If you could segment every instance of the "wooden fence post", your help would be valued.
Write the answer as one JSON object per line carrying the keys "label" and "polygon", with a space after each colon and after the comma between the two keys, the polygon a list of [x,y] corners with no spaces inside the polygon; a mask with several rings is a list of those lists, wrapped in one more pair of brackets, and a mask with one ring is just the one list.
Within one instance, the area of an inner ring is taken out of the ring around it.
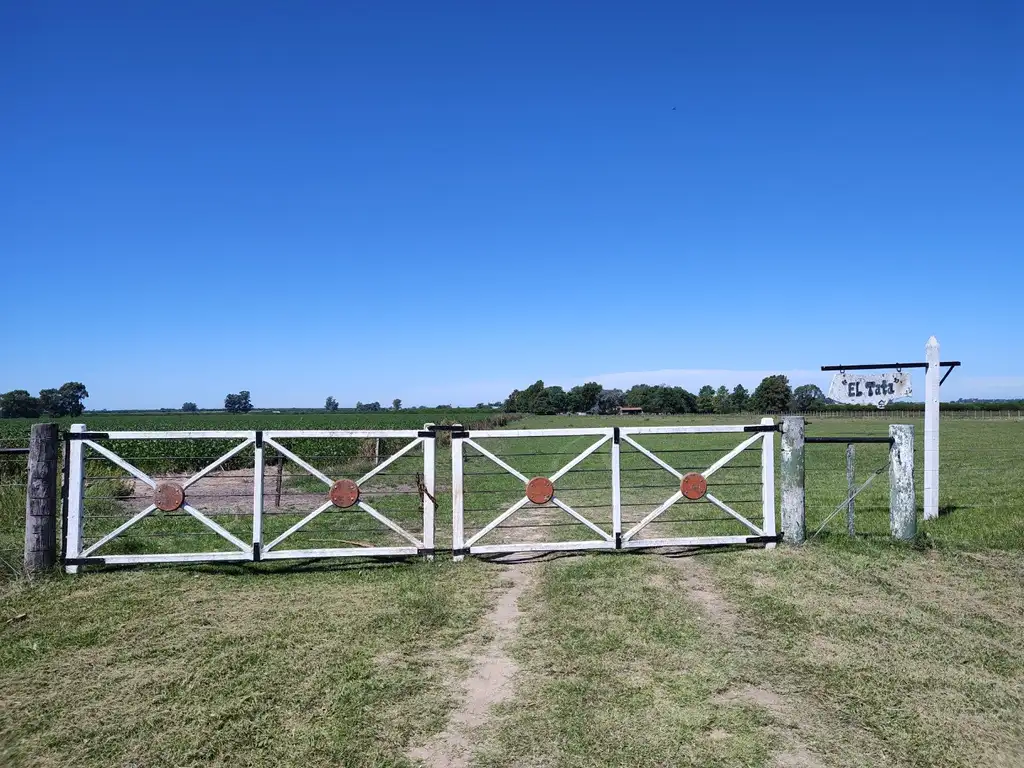
{"label": "wooden fence post", "polygon": [[57,486],[58,464],[58,426],[54,424],[33,424],[31,431],[31,440],[29,449],[24,548],[24,567],[27,573],[34,573],[53,568],[56,562],[56,521],[58,490]]}
{"label": "wooden fence post", "polygon": [[781,461],[781,480],[782,486],[781,513],[783,532],[783,541],[792,544],[802,544],[806,537],[805,468],[805,421],[803,417],[792,416],[783,418]]}
{"label": "wooden fence post", "polygon": [[891,535],[898,540],[913,540],[916,535],[916,509],[914,475],[914,425],[893,425],[888,429],[893,442],[890,448],[890,515]]}

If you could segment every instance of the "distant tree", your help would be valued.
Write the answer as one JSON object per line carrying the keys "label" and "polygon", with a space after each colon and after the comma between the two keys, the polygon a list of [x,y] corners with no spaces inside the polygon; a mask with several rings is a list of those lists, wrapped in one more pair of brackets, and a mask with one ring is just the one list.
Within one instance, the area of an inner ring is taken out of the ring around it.
{"label": "distant tree", "polygon": [[793,392],[792,398],[790,404],[790,409],[797,412],[803,412],[813,408],[825,406],[827,402],[825,395],[817,385],[811,384],[806,384],[797,387]]}
{"label": "distant tree", "polygon": [[599,396],[598,401],[598,412],[602,414],[615,414],[623,404],[625,399],[624,393],[618,389],[611,389],[609,390],[603,390]]}
{"label": "distant tree", "polygon": [[749,407],[750,395],[744,386],[738,383],[730,396],[732,403],[732,407],[735,412],[743,412]]}
{"label": "distant tree", "polygon": [[27,390],[14,390],[0,395],[0,417],[7,418],[35,418],[41,415],[42,411],[39,398],[32,396]]}
{"label": "distant tree", "polygon": [[67,382],[58,389],[45,389],[41,390],[38,398],[41,412],[54,417],[73,416],[79,416],[84,410],[82,400],[88,397],[88,393],[84,385],[79,382]]}
{"label": "distant tree", "polygon": [[589,382],[574,387],[568,392],[567,410],[574,412],[594,412],[597,408],[599,398],[603,389],[601,385],[595,382]]}
{"label": "distant tree", "polygon": [[788,378],[784,375],[769,375],[762,380],[751,397],[751,404],[755,410],[762,412],[778,412],[785,411],[791,402],[793,395]]}
{"label": "distant tree", "polygon": [[709,385],[704,385],[699,391],[697,397],[697,410],[701,413],[712,413],[714,410],[714,401],[715,391],[713,387]]}
{"label": "distant tree", "polygon": [[82,414],[84,410],[83,400],[90,396],[84,384],[80,382],[67,382],[61,386],[59,390],[63,408],[66,415],[74,416],[78,416]]}
{"label": "distant tree", "polygon": [[231,413],[247,413],[252,410],[252,406],[249,391],[243,390],[236,394],[230,394],[225,397],[224,405],[224,409]]}
{"label": "distant tree", "polygon": [[402,408],[402,400],[398,398],[395,398],[392,403],[392,407],[394,411],[400,411]]}
{"label": "distant tree", "polygon": [[720,386],[716,391],[713,400],[713,408],[714,412],[719,414],[724,413],[728,413],[732,411],[732,401],[728,389],[724,386]]}
{"label": "distant tree", "polygon": [[190,401],[186,401],[181,407],[182,412],[196,412],[198,409],[196,403]]}
{"label": "distant tree", "polygon": [[381,406],[379,402],[375,401],[371,403],[365,403],[357,402],[356,406],[356,410],[360,412],[377,412],[381,411]]}
{"label": "distant tree", "polygon": [[328,396],[325,401],[325,410],[332,412],[337,411],[339,407],[338,401],[332,396]]}

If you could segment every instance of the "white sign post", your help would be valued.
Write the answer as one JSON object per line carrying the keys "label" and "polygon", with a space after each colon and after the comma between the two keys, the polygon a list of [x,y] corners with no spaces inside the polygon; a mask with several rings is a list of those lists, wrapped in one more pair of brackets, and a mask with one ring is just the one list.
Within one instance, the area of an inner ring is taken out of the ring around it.
{"label": "white sign post", "polygon": [[[821,371],[839,371],[833,379],[828,396],[832,401],[849,404],[872,405],[882,408],[894,399],[912,394],[910,376],[902,369],[925,368],[924,493],[924,519],[936,519],[939,514],[939,436],[940,386],[953,369],[962,365],[959,361],[940,362],[940,345],[933,335],[926,343],[926,362],[862,364],[843,366],[822,366]],[[890,372],[865,375],[849,375],[850,370],[885,370]],[[942,367],[947,367],[945,374],[940,376]]]}
{"label": "white sign post", "polygon": [[940,383],[940,347],[936,338],[933,336],[928,339],[925,350],[927,367],[925,381],[925,420],[924,453],[924,516],[925,520],[938,518],[939,494],[939,419],[940,397],[939,391]]}

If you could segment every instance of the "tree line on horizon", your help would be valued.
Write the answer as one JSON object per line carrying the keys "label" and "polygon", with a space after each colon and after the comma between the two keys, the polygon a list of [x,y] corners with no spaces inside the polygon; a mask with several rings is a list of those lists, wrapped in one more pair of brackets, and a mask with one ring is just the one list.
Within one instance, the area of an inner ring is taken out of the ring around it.
{"label": "tree line on horizon", "polygon": [[38,396],[33,396],[26,390],[13,390],[0,394],[0,418],[37,418],[44,415],[53,417],[78,416],[85,411],[83,401],[90,395],[82,382],[66,382],[58,388],[49,388],[41,390]]}
{"label": "tree line on horizon", "polygon": [[505,412],[550,415],[564,413],[583,413],[614,414],[622,407],[639,407],[646,412],[675,414],[692,413],[713,413],[805,411],[828,404],[825,395],[817,385],[807,384],[792,388],[787,376],[780,374],[765,377],[751,394],[741,383],[730,390],[724,386],[705,385],[695,394],[679,386],[638,384],[627,390],[607,389],[595,382],[588,382],[565,391],[561,386],[546,386],[541,379],[523,390],[514,390],[502,405]]}

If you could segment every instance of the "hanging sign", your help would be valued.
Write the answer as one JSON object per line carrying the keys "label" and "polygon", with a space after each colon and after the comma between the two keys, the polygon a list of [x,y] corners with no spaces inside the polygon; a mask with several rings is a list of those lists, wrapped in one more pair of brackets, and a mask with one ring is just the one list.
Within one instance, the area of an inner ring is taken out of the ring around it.
{"label": "hanging sign", "polygon": [[863,375],[857,375],[841,372],[833,376],[828,395],[829,400],[843,404],[862,405],[874,405],[880,409],[893,400],[910,396],[912,392],[911,377],[909,373],[898,371]]}

